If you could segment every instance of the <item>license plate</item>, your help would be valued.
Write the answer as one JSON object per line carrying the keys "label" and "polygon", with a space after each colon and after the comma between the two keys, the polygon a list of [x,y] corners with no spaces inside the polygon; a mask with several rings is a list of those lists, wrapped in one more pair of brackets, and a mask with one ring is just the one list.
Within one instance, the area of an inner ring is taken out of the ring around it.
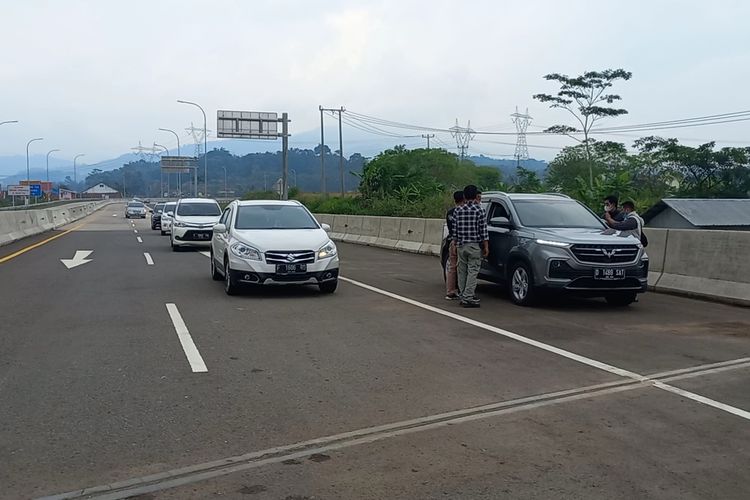
{"label": "license plate", "polygon": [[194,239],[199,240],[208,240],[210,237],[209,233],[194,233]]}
{"label": "license plate", "polygon": [[621,268],[598,268],[594,270],[594,279],[601,280],[618,280],[625,279],[625,269]]}
{"label": "license plate", "polygon": [[298,274],[307,272],[307,264],[276,264],[276,274]]}

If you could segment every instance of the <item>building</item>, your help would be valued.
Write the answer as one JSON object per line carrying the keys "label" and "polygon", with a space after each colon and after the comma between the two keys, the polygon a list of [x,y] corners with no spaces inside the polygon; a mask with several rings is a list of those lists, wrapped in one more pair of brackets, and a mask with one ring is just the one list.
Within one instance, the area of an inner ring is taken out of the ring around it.
{"label": "building", "polygon": [[81,198],[100,198],[102,199],[117,198],[121,197],[119,191],[116,190],[102,183],[99,183],[87,189],[81,193]]}
{"label": "building", "polygon": [[673,229],[701,229],[750,231],[750,199],[664,199],[643,214],[646,227]]}

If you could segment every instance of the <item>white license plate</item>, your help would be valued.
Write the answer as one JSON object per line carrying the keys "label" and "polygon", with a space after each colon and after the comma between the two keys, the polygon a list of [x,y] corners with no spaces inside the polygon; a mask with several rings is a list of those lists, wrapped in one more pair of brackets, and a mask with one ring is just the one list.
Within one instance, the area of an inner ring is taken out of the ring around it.
{"label": "white license plate", "polygon": [[625,279],[625,269],[621,268],[596,268],[594,271],[594,279],[601,280],[620,280]]}

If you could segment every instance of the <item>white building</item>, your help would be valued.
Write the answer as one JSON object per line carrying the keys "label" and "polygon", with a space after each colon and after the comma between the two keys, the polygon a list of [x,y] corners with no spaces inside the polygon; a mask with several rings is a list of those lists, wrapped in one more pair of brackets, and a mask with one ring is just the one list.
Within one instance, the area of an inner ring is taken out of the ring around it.
{"label": "white building", "polygon": [[89,188],[82,192],[81,197],[84,198],[102,198],[100,199],[119,198],[120,196],[120,192],[110,187],[103,183],[99,183]]}

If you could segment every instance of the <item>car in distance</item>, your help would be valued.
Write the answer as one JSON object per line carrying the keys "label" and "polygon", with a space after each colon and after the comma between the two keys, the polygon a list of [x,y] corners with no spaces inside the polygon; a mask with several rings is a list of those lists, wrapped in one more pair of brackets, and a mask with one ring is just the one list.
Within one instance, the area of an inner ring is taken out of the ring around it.
{"label": "car in distance", "polygon": [[173,251],[177,251],[183,247],[210,247],[213,233],[213,226],[218,222],[222,212],[218,202],[212,199],[198,198],[185,198],[177,201],[171,222],[170,237],[170,243]]}
{"label": "car in distance", "polygon": [[162,211],[160,222],[160,232],[162,236],[163,236],[171,232],[171,225],[174,212],[176,206],[176,202],[166,202]]}
{"label": "car in distance", "polygon": [[306,207],[297,201],[255,200],[251,201],[234,201],[227,206],[214,230],[210,248],[211,275],[214,280],[223,280],[226,293],[233,296],[243,285],[317,285],[322,293],[334,293],[337,287],[339,272],[339,260],[336,246],[330,239],[327,232],[331,227],[319,224]]}
{"label": "car in distance", "polygon": [[154,205],[151,214],[151,229],[154,230],[161,229],[161,218],[163,210],[165,203],[163,202],[159,202]]}
{"label": "car in distance", "polygon": [[[616,231],[609,229],[601,219],[581,203],[561,194],[533,194],[490,192],[482,194],[482,204],[487,213],[490,255],[482,261],[479,278],[505,285],[512,301],[519,305],[531,305],[541,291],[558,291],[590,297],[604,297],[611,305],[624,306],[634,302],[638,294],[647,291],[649,258],[639,239],[633,236],[622,236]],[[448,254],[448,242],[444,240],[441,255],[444,270]]]}
{"label": "car in distance", "polygon": [[138,201],[129,201],[126,207],[125,214],[125,218],[146,218],[147,210],[146,206],[142,202]]}

